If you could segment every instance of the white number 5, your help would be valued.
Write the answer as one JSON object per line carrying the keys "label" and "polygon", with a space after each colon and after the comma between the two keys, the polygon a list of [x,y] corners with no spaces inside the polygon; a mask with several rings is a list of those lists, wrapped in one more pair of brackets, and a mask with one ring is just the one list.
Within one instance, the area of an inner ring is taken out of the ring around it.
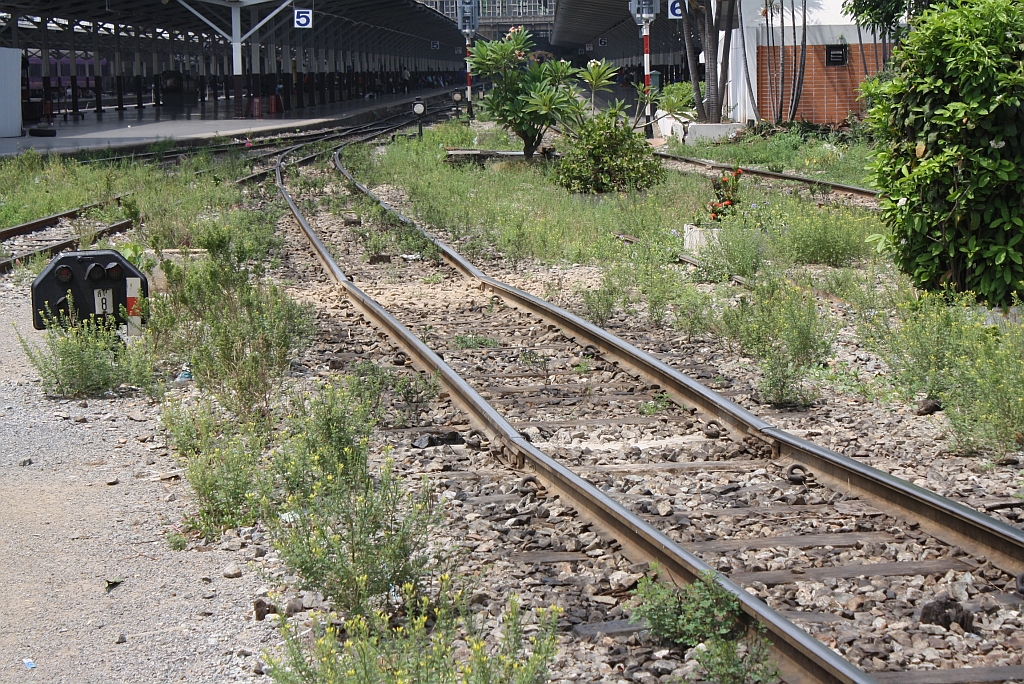
{"label": "white number 5", "polygon": [[311,9],[294,9],[294,28],[311,28],[313,21],[313,13]]}

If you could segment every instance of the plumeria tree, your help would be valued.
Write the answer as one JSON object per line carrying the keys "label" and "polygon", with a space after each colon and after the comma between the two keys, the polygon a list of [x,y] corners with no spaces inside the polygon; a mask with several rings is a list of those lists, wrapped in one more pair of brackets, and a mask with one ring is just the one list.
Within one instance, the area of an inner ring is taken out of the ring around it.
{"label": "plumeria tree", "polygon": [[529,60],[528,55],[534,47],[531,35],[520,27],[513,27],[503,39],[492,41],[478,41],[471,51],[469,60],[473,73],[493,79],[493,88],[482,101],[481,105],[486,113],[511,131],[523,141],[525,158],[531,159],[542,141],[544,134],[564,116],[570,116],[578,107],[576,80],[578,70],[563,60],[540,63]]}

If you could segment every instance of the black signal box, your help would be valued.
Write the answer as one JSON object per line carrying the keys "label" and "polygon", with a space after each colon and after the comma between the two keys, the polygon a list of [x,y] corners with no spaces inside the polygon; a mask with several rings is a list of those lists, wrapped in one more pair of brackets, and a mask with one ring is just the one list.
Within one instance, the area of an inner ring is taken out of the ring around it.
{"label": "black signal box", "polygon": [[[148,281],[143,273],[117,251],[109,249],[61,253],[47,265],[31,285],[33,324],[36,329],[44,330],[46,311],[52,316],[73,316],[77,320],[87,319],[90,315],[112,317],[120,324],[125,324],[129,335],[141,334],[141,298],[148,296]],[[122,306],[127,314],[127,319],[122,313]],[[74,311],[69,308],[73,301]]]}

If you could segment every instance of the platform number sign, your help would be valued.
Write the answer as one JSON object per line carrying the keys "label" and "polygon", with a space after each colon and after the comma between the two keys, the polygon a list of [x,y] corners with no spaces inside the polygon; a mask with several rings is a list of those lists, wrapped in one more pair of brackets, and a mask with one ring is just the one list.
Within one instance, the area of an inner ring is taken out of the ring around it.
{"label": "platform number sign", "polygon": [[601,37],[603,38],[599,38],[598,45],[601,47],[607,47],[608,43],[608,39]]}
{"label": "platform number sign", "polygon": [[439,45],[440,47],[439,41],[431,41],[430,46],[431,50],[439,50]]}
{"label": "platform number sign", "polygon": [[311,29],[313,26],[313,9],[294,9],[294,28],[299,29]]}
{"label": "platform number sign", "polygon": [[668,19],[683,19],[683,13],[681,0],[671,0],[668,7]]}

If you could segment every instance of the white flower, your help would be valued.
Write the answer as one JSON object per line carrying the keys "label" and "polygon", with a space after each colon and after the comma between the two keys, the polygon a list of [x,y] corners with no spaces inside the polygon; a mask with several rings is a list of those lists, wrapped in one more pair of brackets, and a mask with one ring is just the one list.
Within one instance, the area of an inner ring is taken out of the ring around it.
{"label": "white flower", "polygon": [[897,205],[898,207],[902,207],[906,205],[908,200],[906,197],[905,197],[898,199]]}
{"label": "white flower", "polygon": [[1005,146],[1006,142],[1001,140],[999,141],[991,140],[988,145],[994,149],[1001,149]]}
{"label": "white flower", "polygon": [[588,67],[592,67],[600,65],[600,61],[595,59],[593,59],[588,62]]}

